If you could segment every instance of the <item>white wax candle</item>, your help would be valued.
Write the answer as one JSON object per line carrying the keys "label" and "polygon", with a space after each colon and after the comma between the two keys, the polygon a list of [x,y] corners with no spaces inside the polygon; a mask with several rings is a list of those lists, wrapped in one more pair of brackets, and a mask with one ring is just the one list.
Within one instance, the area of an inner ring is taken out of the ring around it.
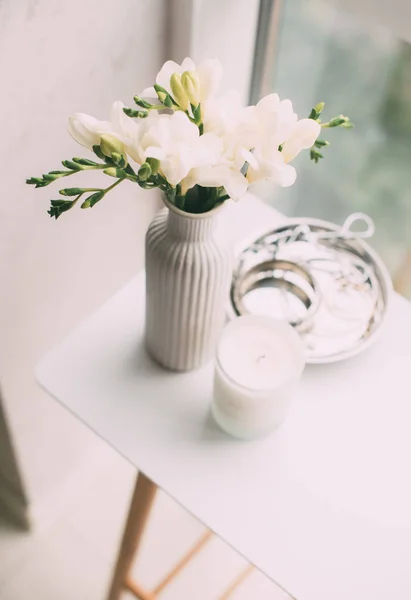
{"label": "white wax candle", "polygon": [[297,332],[286,322],[259,315],[247,315],[235,319],[224,330],[218,346],[214,385],[212,412],[218,424],[227,432],[237,437],[246,438],[260,437],[267,434],[280,425],[285,418],[295,389],[305,365],[305,348]]}

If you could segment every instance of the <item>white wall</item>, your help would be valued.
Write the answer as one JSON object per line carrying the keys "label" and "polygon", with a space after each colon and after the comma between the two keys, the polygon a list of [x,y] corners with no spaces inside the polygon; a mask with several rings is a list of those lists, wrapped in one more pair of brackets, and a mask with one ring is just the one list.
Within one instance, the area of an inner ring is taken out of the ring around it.
{"label": "white wall", "polygon": [[253,64],[260,0],[195,0],[195,10],[192,55],[199,61],[211,57],[216,57],[222,62],[224,69],[223,90],[235,89],[240,92],[243,101],[247,103],[249,96],[249,90]]}
{"label": "white wall", "polygon": [[[66,2],[51,0],[1,0],[0,5],[0,132],[0,379],[12,429],[19,432],[16,441],[31,496],[44,491],[65,467],[82,460],[84,453],[78,442],[72,444],[58,428],[64,421],[56,406],[54,421],[44,420],[42,408],[52,402],[41,393],[34,382],[33,369],[40,356],[65,335],[83,318],[137,272],[143,264],[143,243],[146,226],[157,207],[158,198],[154,192],[145,192],[128,182],[124,183],[99,205],[87,211],[73,210],[54,222],[46,213],[49,198],[57,197],[58,184],[38,191],[24,184],[25,178],[58,168],[61,159],[84,154],[66,133],[67,116],[76,111],[84,111],[104,119],[114,99],[120,98],[131,105],[133,95],[149,85],[165,57],[165,0],[71,0]],[[48,460],[53,452],[60,460]]]}
{"label": "white wall", "polygon": [[216,58],[220,60],[224,69],[224,75],[221,87],[222,91],[234,89],[239,91],[244,102],[248,102],[255,46],[255,39],[257,28],[260,0],[168,0],[169,19],[168,40],[170,51],[170,58],[178,62],[182,61],[185,56],[191,56],[196,63],[209,58]]}

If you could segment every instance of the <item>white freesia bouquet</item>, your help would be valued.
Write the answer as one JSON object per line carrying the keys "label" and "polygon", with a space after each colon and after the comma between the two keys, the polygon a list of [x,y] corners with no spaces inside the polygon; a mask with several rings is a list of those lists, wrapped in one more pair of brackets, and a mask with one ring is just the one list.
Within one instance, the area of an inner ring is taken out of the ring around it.
{"label": "white freesia bouquet", "polygon": [[218,90],[222,74],[221,64],[216,60],[207,60],[197,66],[188,57],[180,65],[170,60],[165,63],[156,77],[156,84],[134,97],[137,109],[126,108],[121,101],[114,102],[109,121],[101,121],[82,113],[75,113],[69,120],[69,132],[76,141],[94,152],[99,161],[76,157],[62,162],[65,170],[51,171],[43,176],[28,179],[27,183],[40,187],[46,186],[58,179],[86,170],[101,170],[116,181],[106,188],[65,188],[60,190],[61,199],[51,200],[50,216],[57,218],[81,200],[81,208],[93,207],[112,189],[127,179],[145,189],[160,188],[167,196],[170,202],[185,212],[205,213],[229,198],[237,200],[245,194],[250,184],[263,179],[271,180],[281,186],[291,186],[296,178],[296,170],[290,163],[303,149],[309,149],[311,158],[316,162],[322,157],[320,150],[329,143],[318,138],[322,127],[353,126],[347,117],[340,115],[327,122],[321,122],[320,117],[325,103],[316,104],[308,118],[298,119],[290,100],[281,100],[276,93],[265,97],[255,106],[243,107],[237,93],[232,91],[220,96]]}

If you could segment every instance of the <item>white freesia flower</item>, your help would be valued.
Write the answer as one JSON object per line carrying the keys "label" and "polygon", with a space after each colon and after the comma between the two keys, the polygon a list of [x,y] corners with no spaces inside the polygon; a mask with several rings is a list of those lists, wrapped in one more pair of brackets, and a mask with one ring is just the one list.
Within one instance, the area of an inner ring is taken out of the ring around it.
{"label": "white freesia flower", "polygon": [[256,144],[259,144],[268,138],[277,147],[285,141],[289,136],[298,120],[298,116],[293,110],[292,104],[290,100],[281,100],[277,94],[269,94],[260,100],[255,108],[254,115],[255,120],[254,125],[256,129]]}
{"label": "white freesia flower", "polygon": [[296,170],[288,163],[303,149],[311,148],[319,134],[321,129],[320,125],[312,119],[306,119],[298,120],[298,116],[293,110],[292,103],[288,100],[280,101],[278,94],[270,94],[262,99],[256,106],[251,118],[253,123],[251,127],[255,135],[252,152],[248,154],[246,159],[249,164],[247,178],[250,184],[262,179],[268,179],[284,187],[292,185],[296,178]]}
{"label": "white freesia flower", "polygon": [[95,145],[100,145],[101,135],[110,135],[122,141],[127,147],[127,142],[138,137],[139,126],[136,122],[125,115],[123,109],[125,105],[120,101],[116,101],[113,105],[110,117],[110,121],[101,121],[89,115],[82,113],[76,113],[69,118],[68,130],[71,136],[80,144],[90,149]]}
{"label": "white freesia flower", "polygon": [[286,162],[293,160],[300,152],[302,150],[311,148],[321,131],[321,127],[317,122],[312,119],[305,118],[298,121],[294,126],[290,134],[285,141],[282,148],[282,153]]}
{"label": "white freesia flower", "polygon": [[213,166],[206,166],[194,168],[190,171],[189,175],[182,181],[182,193],[186,193],[187,190],[193,187],[197,184],[206,187],[224,187],[228,195],[234,200],[238,200],[246,193],[249,183],[241,172],[226,165],[217,164]]}
{"label": "white freesia flower", "polygon": [[91,150],[94,145],[99,145],[100,141],[101,135],[106,134],[114,135],[112,123],[109,121],[101,121],[89,115],[82,113],[75,113],[69,118],[68,131],[75,141]]}
{"label": "white freesia flower", "polygon": [[[269,179],[281,186],[291,186],[296,178],[296,170],[288,163],[303,149],[310,148],[318,137],[321,127],[317,122],[311,119],[299,120],[289,100],[281,100],[276,93],[265,97],[255,106],[244,107],[237,92],[231,91],[218,98],[216,93],[221,77],[221,63],[213,60],[204,61],[197,67],[191,59],[187,58],[180,64],[168,60],[157,75],[156,82],[172,94],[172,86],[179,92],[179,96],[186,102],[185,94],[200,97],[203,132],[201,136],[199,128],[184,112],[178,111],[167,114],[152,111],[145,120],[134,120],[124,114],[124,103],[116,101],[112,108],[110,121],[100,121],[88,115],[77,113],[69,119],[69,132],[78,142],[90,148],[100,143],[101,135],[108,134],[122,141],[128,156],[141,166],[149,157],[159,160],[159,173],[173,186],[180,184],[182,195],[195,185],[206,187],[223,187],[231,198],[237,199],[244,195],[250,184],[262,179]],[[144,95],[153,95],[153,90],[145,90]],[[246,175],[243,168],[247,162]]]}
{"label": "white freesia flower", "polygon": [[[109,120],[102,121],[83,113],[77,113],[70,117],[68,126],[71,136],[79,143],[95,152],[102,162],[97,163],[81,157],[62,162],[70,171],[51,171],[43,176],[29,178],[26,182],[42,188],[60,177],[65,177],[81,170],[101,170],[118,181],[104,189],[96,188],[96,192],[82,201],[82,208],[92,207],[109,191],[123,181],[128,180],[148,189],[158,187],[175,205],[197,214],[230,198],[237,200],[243,196],[250,185],[261,180],[270,180],[281,186],[291,186],[296,180],[296,170],[290,163],[303,150],[311,148],[310,157],[316,163],[323,155],[316,149],[329,144],[326,140],[317,140],[322,127],[353,127],[348,117],[340,115],[318,124],[324,108],[324,101],[315,105],[310,114],[311,118],[298,119],[290,99],[281,100],[275,92],[266,96],[254,106],[244,106],[237,91],[218,93],[222,72],[222,64],[217,60],[206,60],[197,65],[191,58],[185,58],[181,63],[166,61],[156,76],[156,84],[133,98],[139,109],[126,108],[120,100],[114,103]],[[60,191],[65,200],[53,200],[48,214],[56,218],[75,204],[90,188],[68,188]],[[199,185],[185,198],[187,192]],[[65,199],[75,194],[74,200]]]}
{"label": "white freesia flower", "polygon": [[138,164],[142,164],[139,153],[137,150],[139,140],[143,133],[144,127],[140,120],[139,122],[129,117],[124,113],[123,109],[125,105],[120,101],[116,101],[113,105],[111,112],[111,121],[113,132],[123,143],[127,154]]}
{"label": "white freesia flower", "polygon": [[[220,84],[222,76],[222,65],[218,60],[214,59],[205,60],[196,67],[192,59],[187,57],[183,61],[180,65],[173,61],[166,61],[156,77],[156,83],[168,91],[172,95],[170,80],[175,73],[181,75],[185,72],[193,72],[197,73],[199,81],[200,104],[202,104],[215,94]],[[153,86],[142,91],[140,96],[150,98],[158,96]]]}
{"label": "white freesia flower", "polygon": [[283,187],[292,186],[296,179],[296,172],[295,168],[285,162],[283,154],[278,149],[274,148],[266,148],[264,153],[260,147],[256,149],[246,157],[249,164],[247,174],[247,179],[250,184],[262,180],[270,180]]}
{"label": "white freesia flower", "polygon": [[132,140],[137,138],[141,129],[141,123],[127,116],[124,112],[125,104],[120,101],[115,101],[111,110],[110,119],[113,130],[115,134],[121,137],[122,141],[126,144],[127,140]]}
{"label": "white freesia flower", "polygon": [[193,184],[196,178],[199,184],[204,186],[217,187],[223,186],[230,197],[236,200],[245,194],[249,184],[241,170],[249,153],[249,149],[253,147],[256,139],[253,117],[254,107],[244,107],[238,92],[231,90],[219,98],[212,97],[205,104],[202,113],[205,133],[217,135],[221,141],[222,149],[218,163],[207,169],[197,170],[190,174],[188,181],[184,181],[184,185]]}
{"label": "white freesia flower", "polygon": [[[243,149],[248,150],[254,146],[256,138],[254,116],[255,107],[244,107],[241,101],[240,94],[234,90],[230,90],[221,97],[217,98],[211,98],[206,104],[202,112],[202,116],[205,132],[212,132],[218,135],[222,139],[225,151],[233,156],[238,156],[238,150]],[[242,167],[244,160],[238,167]]]}
{"label": "white freesia flower", "polygon": [[149,157],[158,159],[160,163],[159,171],[171,185],[175,186],[183,180],[194,167],[207,164],[212,164],[217,161],[221,151],[221,142],[216,135],[206,135],[200,136],[198,127],[190,121],[185,114],[178,112],[170,115],[166,114],[151,113],[143,122],[141,130],[134,141],[130,140],[126,147],[131,156],[141,164]]}

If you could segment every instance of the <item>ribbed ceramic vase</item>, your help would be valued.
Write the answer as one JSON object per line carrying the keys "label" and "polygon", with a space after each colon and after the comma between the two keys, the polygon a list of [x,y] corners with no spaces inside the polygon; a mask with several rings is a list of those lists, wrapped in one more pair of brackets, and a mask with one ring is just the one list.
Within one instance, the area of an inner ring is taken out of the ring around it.
{"label": "ribbed ceramic vase", "polygon": [[166,200],[166,207],[156,216],[150,225],[146,237],[146,344],[149,354],[161,365],[171,370],[187,371],[199,368],[214,356],[218,338],[224,323],[225,313],[232,273],[232,250],[219,231],[222,206],[204,214],[184,213]]}

